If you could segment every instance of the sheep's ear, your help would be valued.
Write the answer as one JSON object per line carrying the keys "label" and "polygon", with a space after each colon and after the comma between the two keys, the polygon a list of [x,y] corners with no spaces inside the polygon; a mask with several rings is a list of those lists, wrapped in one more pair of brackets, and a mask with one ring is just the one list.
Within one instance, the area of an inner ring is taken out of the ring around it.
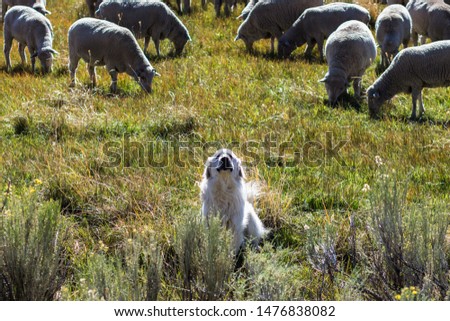
{"label": "sheep's ear", "polygon": [[152,71],[154,74],[154,76],[160,77],[161,75],[155,70],[157,69],[153,69]]}
{"label": "sheep's ear", "polygon": [[45,15],[51,15],[51,12],[45,9],[43,9],[44,16]]}
{"label": "sheep's ear", "polygon": [[59,55],[59,52],[55,51],[57,50],[51,49],[50,50],[50,51],[52,54]]}
{"label": "sheep's ear", "polygon": [[238,41],[237,40],[241,39],[240,35],[239,34],[235,37],[234,41]]}
{"label": "sheep's ear", "polygon": [[31,55],[30,58],[36,58],[38,55],[37,51]]}
{"label": "sheep's ear", "polygon": [[325,77],[321,79],[320,78],[319,82],[325,83],[329,80],[327,79],[329,78]]}

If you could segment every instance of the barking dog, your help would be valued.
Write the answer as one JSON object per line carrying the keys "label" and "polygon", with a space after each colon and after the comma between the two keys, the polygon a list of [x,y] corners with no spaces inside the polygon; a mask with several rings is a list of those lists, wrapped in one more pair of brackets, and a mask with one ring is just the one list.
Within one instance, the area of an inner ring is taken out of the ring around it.
{"label": "barking dog", "polygon": [[254,245],[257,245],[266,233],[266,231],[261,221],[257,215],[251,202],[257,195],[256,184],[245,183],[245,177],[241,162],[231,150],[225,149],[219,149],[213,156],[208,158],[203,176],[203,180],[200,184],[202,204],[202,214],[207,220],[210,215],[219,214],[223,225],[227,228],[231,229],[234,235],[235,250],[237,254],[244,242],[246,236],[251,240]]}

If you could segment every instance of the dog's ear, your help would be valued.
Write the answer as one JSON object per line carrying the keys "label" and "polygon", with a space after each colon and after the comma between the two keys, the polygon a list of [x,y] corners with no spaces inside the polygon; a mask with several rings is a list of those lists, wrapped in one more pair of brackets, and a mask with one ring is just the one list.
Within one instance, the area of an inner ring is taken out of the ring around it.
{"label": "dog's ear", "polygon": [[209,179],[211,176],[211,170],[209,165],[209,161],[206,165],[205,170],[203,174],[204,178]]}
{"label": "dog's ear", "polygon": [[239,171],[238,173],[239,177],[243,178],[243,179],[247,178],[245,176],[245,173],[242,166],[240,164],[239,167]]}

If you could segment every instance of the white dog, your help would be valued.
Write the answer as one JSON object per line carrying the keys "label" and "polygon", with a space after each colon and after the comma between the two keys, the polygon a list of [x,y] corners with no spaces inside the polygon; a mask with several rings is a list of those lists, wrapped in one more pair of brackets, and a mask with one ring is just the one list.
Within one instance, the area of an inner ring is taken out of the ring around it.
{"label": "white dog", "polygon": [[202,181],[200,184],[202,204],[202,214],[207,220],[210,215],[219,214],[224,226],[231,229],[234,235],[234,241],[236,253],[238,253],[247,235],[256,246],[267,232],[256,213],[251,203],[258,193],[256,189],[256,184],[248,183],[244,181],[245,177],[241,162],[231,150],[225,149],[220,149],[211,157],[209,157],[206,163]]}

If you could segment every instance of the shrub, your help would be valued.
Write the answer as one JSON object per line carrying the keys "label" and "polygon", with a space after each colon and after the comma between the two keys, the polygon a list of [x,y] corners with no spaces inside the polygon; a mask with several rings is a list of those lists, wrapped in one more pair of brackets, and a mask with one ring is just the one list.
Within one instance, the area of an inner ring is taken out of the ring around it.
{"label": "shrub", "polygon": [[208,220],[208,226],[198,213],[191,213],[177,223],[175,230],[175,250],[178,260],[178,269],[181,279],[179,282],[182,289],[181,296],[182,300],[192,300],[196,299],[205,300],[215,300],[224,299],[229,291],[228,285],[233,273],[235,259],[233,255],[231,237],[230,232],[221,227],[221,222],[219,218],[214,216]]}
{"label": "shrub", "polygon": [[31,192],[21,197],[11,196],[0,214],[0,298],[11,300],[52,300],[56,299],[57,294],[66,278],[69,267],[69,263],[64,245],[67,235],[67,228],[60,214],[60,206],[58,202],[50,201],[41,203],[33,187]]}
{"label": "shrub", "polygon": [[369,287],[366,291],[370,298],[394,300],[395,293],[400,292],[404,287],[415,286],[421,288],[421,297],[440,299],[444,298],[449,287],[448,280],[448,268],[446,258],[446,242],[445,238],[449,222],[449,214],[444,205],[434,204],[421,205],[417,204],[407,204],[408,183],[399,182],[395,173],[381,173],[370,199],[370,215],[368,229],[369,246],[361,252],[367,265],[369,273],[367,277]]}
{"label": "shrub", "polygon": [[73,288],[68,287],[64,288],[63,295],[63,299],[73,299],[72,295],[79,300],[132,300],[136,301],[143,300],[157,300],[161,285],[161,273],[163,257],[160,248],[153,239],[144,235],[138,235],[127,240],[122,249],[117,249],[111,253],[108,253],[109,249],[100,241],[99,253],[91,253],[87,259],[85,264],[75,276]]}

